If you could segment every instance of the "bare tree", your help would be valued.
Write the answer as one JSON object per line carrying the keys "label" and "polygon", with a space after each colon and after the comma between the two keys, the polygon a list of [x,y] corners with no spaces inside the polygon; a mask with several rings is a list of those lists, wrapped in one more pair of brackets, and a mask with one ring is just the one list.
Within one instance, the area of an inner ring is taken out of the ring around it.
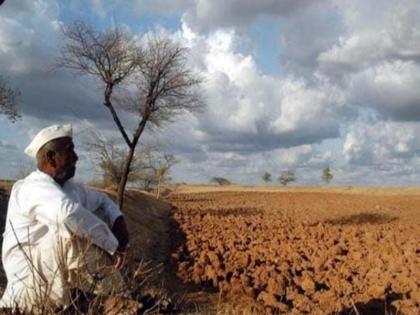
{"label": "bare tree", "polygon": [[[201,109],[204,105],[198,88],[202,79],[188,67],[186,60],[186,49],[164,37],[150,36],[143,42],[136,43],[133,36],[117,28],[102,32],[96,31],[86,24],[78,22],[64,29],[65,42],[59,64],[63,68],[69,69],[81,75],[90,75],[103,84],[104,106],[108,108],[118,129],[128,148],[125,158],[118,188],[118,202],[122,209],[124,194],[130,169],[139,139],[148,123],[157,126],[174,119],[177,115],[185,112]],[[116,110],[116,105],[135,114],[138,119],[133,135],[129,135]],[[131,85],[124,89],[119,89],[119,93],[113,93],[116,89],[121,87],[123,83]]]}
{"label": "bare tree", "polygon": [[158,199],[160,195],[161,185],[165,183],[170,180],[169,174],[171,167],[178,162],[172,154],[167,154],[163,153],[154,146],[143,146],[140,150],[142,168],[133,174],[133,181],[139,184],[144,190],[149,191],[156,188],[156,196]]}
{"label": "bare tree", "polygon": [[177,162],[174,156],[170,154],[165,154],[162,159],[158,160],[157,162],[157,166],[155,169],[154,167],[157,184],[156,198],[160,198],[161,185],[165,183],[165,182],[169,180],[169,176],[168,175],[170,170],[173,165],[177,163]]}
{"label": "bare tree", "polygon": [[5,78],[0,76],[0,114],[4,114],[13,122],[14,122],[21,117],[17,110],[18,96],[19,98],[20,93],[19,91],[11,88]]}
{"label": "bare tree", "polygon": [[283,171],[279,177],[278,180],[283,186],[286,186],[288,183],[296,181],[296,177],[294,172],[292,171],[286,170],[288,171]]}
{"label": "bare tree", "polygon": [[213,177],[211,180],[211,182],[219,184],[221,186],[231,185],[231,182],[227,179],[223,177]]}
{"label": "bare tree", "polygon": [[[161,153],[160,146],[156,145],[144,144],[136,152],[131,163],[127,181],[133,185],[138,186],[147,191],[156,189],[156,196],[158,199],[160,195],[161,185],[170,180],[169,174],[172,167],[178,162],[172,154]],[[123,168],[125,157],[125,152],[111,141],[105,141],[96,136],[94,141],[90,141],[86,144],[88,149],[93,152],[98,156],[97,161],[97,165],[100,170],[102,178],[101,186],[113,189],[117,189],[122,176],[121,172]]]}
{"label": "bare tree", "polygon": [[273,180],[271,179],[272,175],[268,172],[264,172],[264,173],[261,178],[262,178],[262,180],[266,183],[270,182]]}
{"label": "bare tree", "polygon": [[329,167],[327,167],[322,170],[321,178],[326,184],[330,184],[328,183],[333,179],[333,175]]}
{"label": "bare tree", "polygon": [[[89,151],[94,153],[97,157],[96,159],[98,168],[102,177],[101,186],[117,190],[122,177],[122,171],[126,154],[125,150],[119,146],[115,145],[115,141],[106,141],[96,136],[94,141],[90,141],[85,145]],[[151,147],[149,146],[143,146],[142,149],[137,151],[130,166],[128,177],[128,182],[134,183],[138,181],[140,176],[139,174],[143,174],[148,167],[146,164],[146,158]]]}

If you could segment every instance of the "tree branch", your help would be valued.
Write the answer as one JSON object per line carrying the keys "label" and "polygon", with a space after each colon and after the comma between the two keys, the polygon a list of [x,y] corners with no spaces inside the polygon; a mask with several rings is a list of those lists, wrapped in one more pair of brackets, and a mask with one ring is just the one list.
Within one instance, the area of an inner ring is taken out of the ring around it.
{"label": "tree branch", "polygon": [[104,95],[105,93],[105,100],[104,105],[108,108],[112,115],[114,121],[123,138],[127,145],[131,148],[133,144],[132,143],[127,134],[124,127],[121,122],[114,108],[111,101],[111,97],[113,89],[113,85],[109,84],[106,89]]}

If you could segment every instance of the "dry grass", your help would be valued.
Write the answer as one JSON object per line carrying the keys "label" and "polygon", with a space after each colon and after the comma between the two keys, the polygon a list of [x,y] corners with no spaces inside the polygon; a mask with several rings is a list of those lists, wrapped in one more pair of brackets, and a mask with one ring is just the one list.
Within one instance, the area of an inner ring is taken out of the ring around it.
{"label": "dry grass", "polygon": [[[124,278],[129,288],[122,297],[120,294],[114,294],[118,289],[118,285],[114,284],[109,290],[110,294],[99,295],[94,293],[98,289],[99,283],[93,283],[88,291],[73,290],[72,297],[72,302],[68,308],[57,308],[54,304],[49,301],[47,294],[40,289],[41,285],[38,281],[33,284],[36,291],[36,300],[32,305],[32,309],[28,311],[24,312],[18,310],[6,309],[0,310],[0,314],[5,315],[13,315],[20,314],[24,315],[35,314],[39,315],[60,314],[66,315],[75,314],[106,314],[111,315],[124,314],[128,315],[141,314],[150,314],[173,313],[177,311],[178,303],[174,303],[172,298],[164,288],[156,285],[154,279],[158,278],[161,269],[159,266],[153,267],[150,262],[142,261],[136,264],[130,263],[123,270]],[[109,272],[114,273],[121,272],[115,269]]]}
{"label": "dry grass", "polygon": [[[170,241],[169,216],[172,206],[161,200],[156,200],[152,195],[130,190],[127,194],[126,205],[124,210],[130,235],[131,250],[127,264],[122,273],[126,279],[133,301],[143,304],[138,313],[153,314],[162,309],[176,309],[181,302],[177,296],[171,295],[162,282],[163,265],[169,255]],[[103,314],[106,307],[113,305],[106,298],[86,292],[80,297],[80,301],[74,302],[75,307],[71,310],[55,310],[51,307],[46,307],[45,298],[40,298],[38,305],[34,306],[39,314],[51,314],[53,311],[58,314]],[[0,214],[1,220],[0,229],[4,229],[4,223],[7,207],[8,197],[13,181],[0,181]],[[0,286],[5,287],[6,283],[4,271],[0,268]],[[128,306],[114,300],[115,308]],[[115,198],[115,192],[107,191],[111,197]],[[10,314],[7,311],[2,314]],[[0,293],[4,292],[0,288]],[[134,307],[133,302],[130,307]]]}

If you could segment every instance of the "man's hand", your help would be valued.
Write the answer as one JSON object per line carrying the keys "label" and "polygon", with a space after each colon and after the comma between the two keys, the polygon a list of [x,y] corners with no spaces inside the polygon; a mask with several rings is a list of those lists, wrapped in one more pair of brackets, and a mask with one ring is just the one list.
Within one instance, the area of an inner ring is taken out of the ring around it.
{"label": "man's hand", "polygon": [[114,235],[117,239],[119,243],[119,245],[117,251],[118,252],[122,253],[126,250],[129,240],[128,232],[126,224],[123,216],[121,216],[116,219],[112,228],[112,231]]}

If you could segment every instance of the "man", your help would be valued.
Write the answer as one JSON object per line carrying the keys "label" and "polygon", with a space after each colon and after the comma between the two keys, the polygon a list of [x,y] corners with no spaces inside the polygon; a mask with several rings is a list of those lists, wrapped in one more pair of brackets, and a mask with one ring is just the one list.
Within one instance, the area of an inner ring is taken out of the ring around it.
{"label": "man", "polygon": [[71,289],[87,290],[95,286],[95,294],[110,294],[111,288],[121,295],[126,286],[119,272],[111,272],[113,265],[119,267],[122,255],[128,243],[128,234],[124,218],[119,208],[105,194],[88,189],[71,180],[75,173],[78,157],[74,150],[71,125],[54,125],[40,131],[25,150],[26,154],[36,159],[38,169],[22,180],[17,181],[13,186],[10,197],[3,240],[2,258],[8,281],[6,289],[0,302],[0,306],[16,308],[27,311],[33,311],[39,304],[66,307],[71,304]]}

